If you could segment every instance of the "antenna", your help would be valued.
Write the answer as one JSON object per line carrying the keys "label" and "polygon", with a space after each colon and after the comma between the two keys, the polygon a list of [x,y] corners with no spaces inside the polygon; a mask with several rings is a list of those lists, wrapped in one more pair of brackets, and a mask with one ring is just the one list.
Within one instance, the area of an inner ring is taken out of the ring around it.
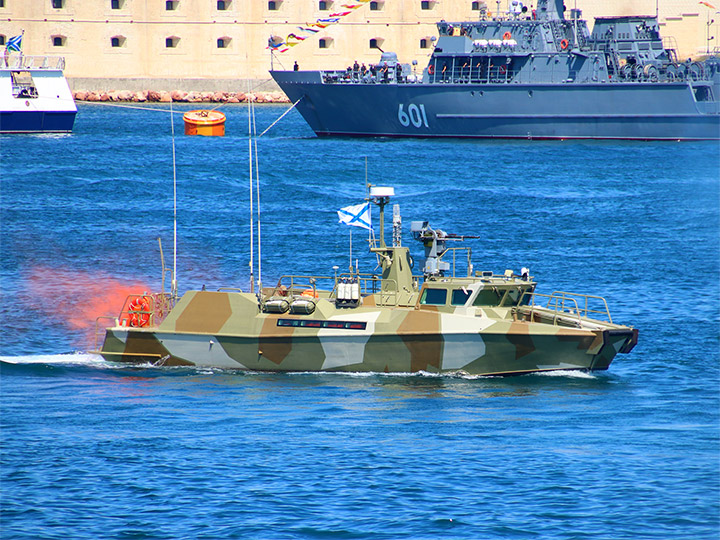
{"label": "antenna", "polygon": [[258,255],[257,260],[258,270],[257,274],[258,282],[258,292],[262,294],[261,252],[261,222],[260,199],[259,174],[259,169],[257,145],[255,109],[253,103],[252,112],[252,120],[254,140],[255,175],[256,181],[257,215],[257,233]]}
{"label": "antenna", "polygon": [[[254,214],[253,191],[253,156],[252,133],[252,119],[251,115],[253,103],[249,98],[248,103],[248,130],[249,158],[249,177],[250,221],[250,259],[249,263],[250,273],[250,292],[255,293],[254,280]],[[251,88],[249,78],[248,81],[248,93],[250,93]]]}
{"label": "antenna", "polygon": [[170,104],[171,134],[172,134],[172,155],[173,177],[173,268],[171,282],[171,297],[175,299],[177,296],[177,193],[176,170],[176,162],[175,139],[173,106],[171,99]]}

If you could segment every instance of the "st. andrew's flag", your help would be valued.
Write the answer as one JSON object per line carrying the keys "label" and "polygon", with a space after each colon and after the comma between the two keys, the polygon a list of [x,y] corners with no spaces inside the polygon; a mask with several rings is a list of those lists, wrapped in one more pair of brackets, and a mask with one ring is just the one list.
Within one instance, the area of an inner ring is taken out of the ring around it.
{"label": "st. andrew's flag", "polygon": [[361,227],[372,231],[370,208],[370,202],[366,202],[366,203],[353,206],[344,207],[337,211],[339,220],[339,223],[344,223],[348,225]]}
{"label": "st. andrew's flag", "polygon": [[15,36],[9,39],[6,44],[6,50],[10,52],[14,51],[15,52],[21,52],[22,40],[22,33],[21,35]]}

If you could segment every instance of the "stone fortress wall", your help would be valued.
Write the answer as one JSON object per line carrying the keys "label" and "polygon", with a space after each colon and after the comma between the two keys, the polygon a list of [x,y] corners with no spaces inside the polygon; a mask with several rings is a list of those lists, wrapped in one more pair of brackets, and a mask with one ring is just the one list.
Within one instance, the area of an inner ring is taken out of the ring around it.
{"label": "stone fortress wall", "polygon": [[[23,53],[29,55],[60,55],[66,58],[66,75],[74,91],[148,91],[218,92],[277,91],[268,74],[272,58],[267,46],[270,35],[286,36],[297,28],[338,11],[350,0],[0,0],[0,43],[24,30]],[[478,18],[477,2],[469,0],[380,0],[369,2],[286,52],[275,55],[275,69],[291,69],[296,60],[302,69],[342,69],[356,61],[367,64],[379,60],[379,50],[371,47],[371,39],[383,50],[396,52],[403,63],[417,60],[419,70],[426,65],[436,33],[435,22],[473,20]],[[700,56],[720,40],[720,14],[695,0],[657,0],[662,36],[675,42],[680,58]],[[630,15],[655,15],[656,0],[566,0],[566,9],[579,8],[591,26],[595,16]],[[509,0],[498,1],[486,1],[491,14],[508,9]],[[708,4],[720,6],[720,0],[709,0]]]}

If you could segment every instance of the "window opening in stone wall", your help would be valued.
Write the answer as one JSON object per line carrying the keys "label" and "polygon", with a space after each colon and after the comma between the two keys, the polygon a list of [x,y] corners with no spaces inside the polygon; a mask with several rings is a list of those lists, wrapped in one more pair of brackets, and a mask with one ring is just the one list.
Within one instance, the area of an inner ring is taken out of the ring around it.
{"label": "window opening in stone wall", "polygon": [[64,0],[52,0],[51,3],[52,7],[55,9],[62,9],[64,6]]}
{"label": "window opening in stone wall", "polygon": [[65,45],[65,40],[67,39],[63,36],[52,36],[52,43],[54,47],[61,47]]}

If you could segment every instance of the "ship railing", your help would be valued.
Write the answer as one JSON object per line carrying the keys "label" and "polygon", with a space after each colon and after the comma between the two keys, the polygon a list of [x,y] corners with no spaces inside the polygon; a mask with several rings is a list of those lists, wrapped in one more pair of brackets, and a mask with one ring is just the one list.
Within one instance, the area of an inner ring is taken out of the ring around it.
{"label": "ship railing", "polygon": [[437,259],[442,260],[450,251],[452,256],[452,263],[451,267],[452,277],[456,277],[456,270],[459,265],[457,259],[461,252],[465,252],[465,264],[467,271],[466,277],[470,277],[472,274],[472,249],[467,246],[465,247],[459,247],[447,248],[439,258]]}
{"label": "ship railing", "polygon": [[[106,328],[111,327],[141,328],[148,327],[155,327],[162,323],[174,305],[172,296],[168,293],[138,293],[128,295],[125,300],[119,316],[115,317],[109,316],[101,316],[96,319],[95,327],[96,351],[99,336],[104,334]],[[110,324],[101,324],[107,320]]]}
{"label": "ship railing", "polygon": [[432,73],[428,75],[430,83],[459,84],[507,83],[518,79],[521,74],[521,70],[509,69],[503,65],[493,66],[489,67],[485,65],[479,66],[457,66],[452,69],[444,71],[436,66],[432,67]]}
{"label": "ship railing", "polygon": [[[275,287],[268,290],[270,297],[291,297],[304,295],[318,298],[337,299],[338,285],[344,279],[350,279],[357,280],[361,297],[377,294],[376,305],[381,306],[393,306],[398,305],[398,285],[396,281],[391,279],[382,279],[378,274],[360,273],[342,273],[335,276],[285,275],[280,277]],[[325,285],[323,288],[318,285]]]}
{"label": "ship railing", "polygon": [[555,291],[549,295],[541,293],[526,291],[521,298],[516,311],[529,315],[531,322],[536,312],[538,316],[545,315],[547,311],[552,312],[553,324],[558,324],[560,320],[565,321],[569,318],[577,321],[577,327],[587,326],[587,322],[582,319],[593,319],[612,324],[612,320],[607,303],[603,297],[562,291]]}
{"label": "ship railing", "polygon": [[11,55],[4,57],[0,57],[0,68],[5,68],[17,70],[46,69],[65,70],[65,58],[58,56],[28,56],[20,55]]}
{"label": "ship railing", "polygon": [[387,76],[378,71],[374,74],[369,71],[364,73],[352,71],[325,71],[321,72],[322,80],[325,84],[411,84],[422,82],[422,77],[414,73],[410,74],[403,73],[398,80],[394,67],[389,68]]}

